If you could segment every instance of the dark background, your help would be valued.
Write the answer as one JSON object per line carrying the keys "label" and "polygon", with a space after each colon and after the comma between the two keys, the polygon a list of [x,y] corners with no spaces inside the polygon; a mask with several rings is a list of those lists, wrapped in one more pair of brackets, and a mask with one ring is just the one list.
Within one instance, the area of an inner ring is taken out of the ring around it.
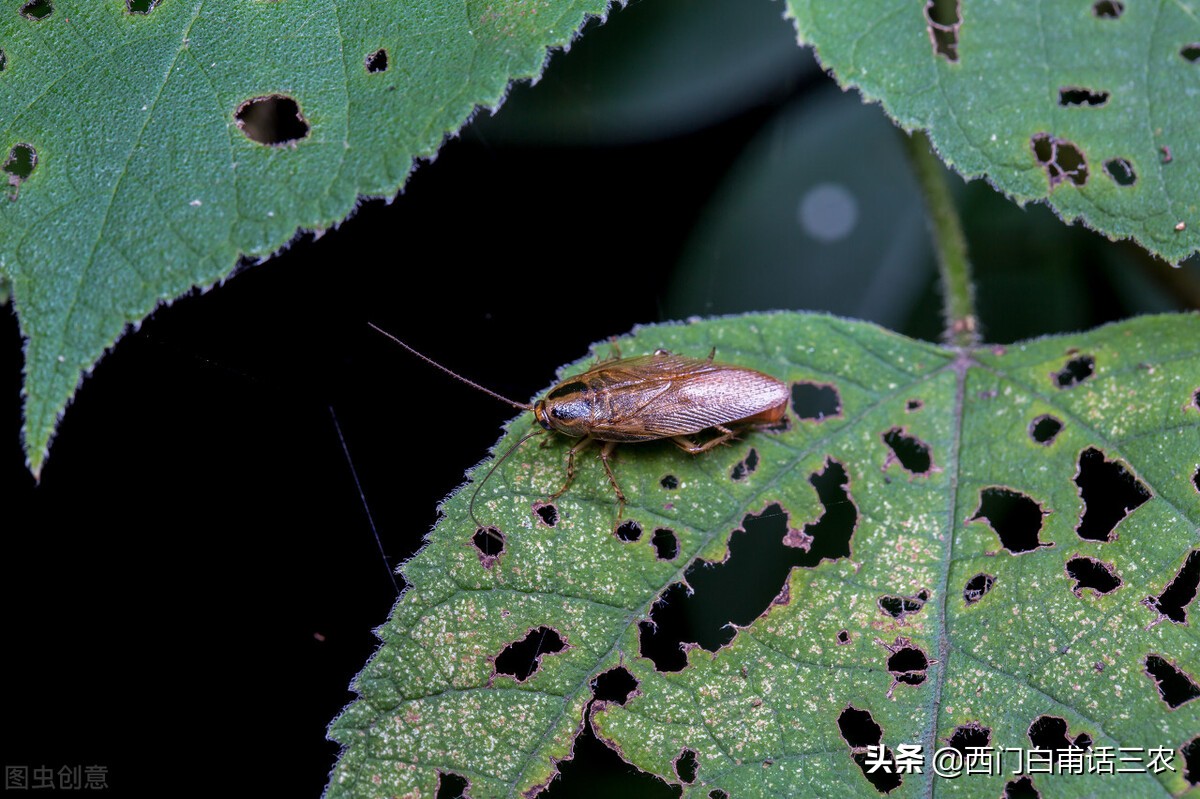
{"label": "dark background", "polygon": [[[858,285],[840,279],[818,252],[801,258],[799,301],[751,264],[726,257],[722,280],[764,286],[764,300],[728,308],[716,283],[689,301],[677,267],[711,228],[715,201],[743,153],[789,109],[837,94],[806,52],[788,50],[794,37],[775,3],[748,13],[743,0],[705,0],[703,12],[729,18],[700,31],[683,0],[661,0],[616,11],[606,25],[593,24],[568,54],[556,54],[538,86],[520,85],[495,119],[485,115],[416,172],[394,203],[366,202],[348,222],[316,239],[306,234],[276,258],[159,310],[97,366],[65,417],[39,485],[26,472],[19,443],[20,337],[13,313],[0,314],[0,379],[5,623],[4,764],[31,766],[106,765],[113,796],[213,791],[317,796],[337,753],[323,729],[352,697],[347,686],[377,645],[370,630],[384,621],[396,596],[334,426],[336,416],[389,563],[410,557],[436,519],[436,505],[485,454],[513,410],[433,371],[368,329],[368,319],[484,385],[522,401],[551,384],[557,366],[584,356],[590,343],[669,316],[790,306],[851,312]],[[1187,307],[1196,297],[1196,266],[1177,272],[1087,232],[1063,227],[1044,208],[1021,212],[980,184],[955,182],[978,258],[981,312],[993,341],[1080,328],[1146,311]],[[920,285],[879,319],[911,335],[936,338],[941,325],[929,254],[918,247],[912,268]],[[604,795],[624,770],[612,754],[590,743],[551,795]],[[657,54],[651,70],[617,69],[645,52]],[[654,780],[642,776],[625,790],[654,792]],[[1006,238],[1009,250],[978,245],[989,236]],[[771,48],[755,43],[762,30],[773,36]]]}

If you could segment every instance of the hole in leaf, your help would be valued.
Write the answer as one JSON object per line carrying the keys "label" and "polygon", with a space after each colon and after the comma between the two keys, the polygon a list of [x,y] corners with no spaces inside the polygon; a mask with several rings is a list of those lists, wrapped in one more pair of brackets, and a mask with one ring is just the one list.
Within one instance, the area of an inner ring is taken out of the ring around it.
{"label": "hole in leaf", "polygon": [[1137,179],[1136,174],[1130,161],[1123,158],[1114,158],[1105,162],[1105,170],[1112,180],[1120,186],[1127,187],[1135,184]]}
{"label": "hole in leaf", "polygon": [[981,725],[977,722],[970,723],[956,727],[948,741],[948,746],[966,755],[968,749],[977,748],[986,748],[990,746],[991,736],[991,730]]}
{"label": "hole in leaf", "polygon": [[1080,454],[1078,472],[1074,479],[1084,505],[1076,531],[1082,539],[1109,543],[1115,527],[1131,512],[1146,502],[1151,496],[1146,487],[1118,461],[1108,461],[1099,450],[1089,447]]}
{"label": "hole in leaf", "polygon": [[638,687],[639,683],[625,667],[616,667],[597,676],[593,682],[593,695],[596,700],[624,705],[630,696]]}
{"label": "hole in leaf", "polygon": [[382,48],[367,55],[365,59],[365,68],[370,73],[378,73],[386,71],[389,65],[387,50]]}
{"label": "hole in leaf", "polygon": [[19,143],[12,147],[2,169],[8,174],[8,182],[10,186],[17,187],[31,175],[37,166],[37,154],[35,149],[31,144]]}
{"label": "hole in leaf", "polygon": [[640,622],[640,651],[660,672],[681,671],[687,663],[681,644],[692,641],[712,653],[729,643],[736,633],[735,627],[747,625],[777,602],[786,601],[787,580],[792,568],[813,568],[824,559],[834,560],[850,556],[850,540],[857,521],[857,509],[846,488],[848,478],[842,465],[829,458],[823,471],[809,477],[825,510],[818,520],[805,526],[804,532],[812,538],[809,549],[787,546],[784,542],[789,535],[788,515],[779,504],[771,504],[760,514],[746,514],[741,529],[730,535],[728,557],[721,563],[698,560],[687,567],[683,582],[670,585],[651,611],[650,620]]}
{"label": "hole in leaf", "polygon": [[287,96],[278,94],[257,97],[247,101],[240,106],[235,115],[238,126],[250,139],[261,144],[276,146],[294,145],[298,141],[308,135],[310,129],[295,100]]}
{"label": "hole in leaf", "polygon": [[1095,2],[1092,8],[1094,15],[1099,18],[1109,18],[1113,19],[1118,18],[1123,14],[1125,6],[1123,2],[1119,2],[1115,0],[1101,0]]}
{"label": "hole in leaf", "polygon": [[628,520],[619,525],[615,533],[619,539],[625,542],[635,542],[639,540],[642,534],[642,528],[640,524],[633,520]]}
{"label": "hole in leaf", "polygon": [[1108,92],[1099,92],[1080,87],[1062,87],[1059,91],[1059,105],[1064,106],[1075,106],[1084,105],[1098,107],[1106,104],[1110,96]]}
{"label": "hole in leaf", "polygon": [[482,527],[477,529],[472,538],[473,545],[477,549],[481,564],[486,569],[490,569],[503,553],[505,549],[505,539],[503,533],[495,527]]}
{"label": "hole in leaf", "polygon": [[1075,586],[1072,590],[1076,596],[1081,597],[1083,589],[1091,589],[1099,595],[1110,593],[1120,586],[1122,582],[1116,574],[1113,566],[1089,557],[1077,557],[1070,560],[1066,565],[1066,571],[1069,577],[1077,581]]}
{"label": "hole in leaf", "polygon": [[1034,419],[1029,428],[1029,435],[1036,442],[1047,446],[1052,443],[1064,426],[1062,421],[1051,415],[1045,414]]}
{"label": "hole in leaf", "polygon": [[32,0],[21,6],[20,11],[21,15],[32,20],[42,20],[49,16],[53,11],[53,6],[50,0]]}
{"label": "hole in leaf", "polygon": [[470,784],[465,777],[449,772],[438,772],[438,788],[435,799],[464,799]]}
{"label": "hole in leaf", "polygon": [[1153,679],[1157,686],[1162,699],[1173,709],[1200,696],[1200,688],[1191,677],[1159,655],[1149,653],[1145,662],[1147,675]]}
{"label": "hole in leaf", "polygon": [[853,749],[864,749],[869,746],[878,745],[882,739],[882,728],[874,721],[870,712],[848,705],[839,716],[838,724],[841,735],[849,747]]}
{"label": "hole in leaf", "polygon": [[882,729],[873,719],[868,711],[860,710],[848,705],[839,716],[838,723],[841,735],[851,750],[851,756],[865,776],[880,793],[888,793],[901,785],[901,778],[895,766],[894,755],[890,749],[885,748],[883,760],[888,767],[873,770],[867,761],[867,747],[878,746],[882,740]]}
{"label": "hole in leaf", "polygon": [[888,596],[879,597],[878,604],[882,611],[893,618],[901,620],[907,616],[912,615],[922,610],[928,596],[927,592],[922,592],[923,596],[919,593],[916,597]]}
{"label": "hole in leaf", "polygon": [[919,685],[925,681],[928,664],[928,660],[924,653],[905,639],[899,639],[891,653],[887,661],[887,669],[897,681],[913,685]]}
{"label": "hole in leaf", "polygon": [[1181,754],[1185,764],[1184,778],[1193,786],[1200,784],[1200,736],[1197,736],[1181,748]]}
{"label": "hole in leaf", "polygon": [[668,528],[657,528],[652,538],[652,544],[656,551],[656,555],[659,560],[673,560],[679,555],[679,544],[674,531]]}
{"label": "hole in leaf", "polygon": [[0,47],[0,71],[2,71],[6,68],[7,64],[7,59],[6,52]]}
{"label": "hole in leaf", "polygon": [[545,626],[530,630],[522,640],[509,644],[495,659],[496,674],[514,676],[518,682],[523,682],[539,669],[542,657],[560,652],[566,648],[566,644],[556,631]]}
{"label": "hole in leaf", "polygon": [[837,636],[837,640],[839,645],[843,645],[849,643],[851,640],[851,636],[847,630],[843,629],[838,632]]}
{"label": "hole in leaf", "polygon": [[1091,377],[1095,370],[1095,359],[1089,355],[1082,355],[1071,360],[1058,372],[1051,375],[1059,389],[1072,387]]}
{"label": "hole in leaf", "polygon": [[126,8],[129,13],[143,15],[149,14],[162,0],[126,0]]}
{"label": "hole in leaf", "polygon": [[[571,759],[558,763],[559,774],[546,791],[536,794],[539,799],[577,799],[584,796],[636,797],[640,799],[678,799],[680,793],[679,786],[670,786],[656,776],[639,770],[621,758],[617,744],[607,745],[596,737],[592,724],[584,723],[573,744]],[[535,792],[531,791],[527,795],[532,796]]]}
{"label": "hole in leaf", "polygon": [[823,421],[827,418],[841,416],[840,396],[835,386],[831,384],[820,384],[809,382],[798,382],[793,384],[791,394],[793,411],[800,420],[808,420]]}
{"label": "hole in leaf", "polygon": [[1037,133],[1031,139],[1031,147],[1038,163],[1045,167],[1051,189],[1066,179],[1079,186],[1086,184],[1088,177],[1088,167],[1083,153],[1076,145],[1067,140],[1052,136],[1047,133]]}
{"label": "hole in leaf", "polygon": [[674,771],[682,783],[690,785],[695,781],[698,769],[697,754],[695,751],[685,748],[674,762]]}
{"label": "hole in leaf", "polygon": [[733,468],[731,472],[731,479],[738,481],[746,479],[752,473],[756,470],[759,461],[759,457],[756,449],[751,448],[744,460],[738,462]]}
{"label": "hole in leaf", "polygon": [[723,790],[719,789],[712,789],[708,795],[709,799],[729,799],[728,793]]}
{"label": "hole in leaf", "polygon": [[909,399],[906,404],[906,412],[914,412],[923,408],[923,402],[918,399]]}
{"label": "hole in leaf", "polygon": [[1028,729],[1028,736],[1034,748],[1055,752],[1055,759],[1059,758],[1061,753],[1071,749],[1088,749],[1092,744],[1092,738],[1086,733],[1081,733],[1072,741],[1068,734],[1069,729],[1066,720],[1060,717],[1044,715],[1035,719]]}
{"label": "hole in leaf", "polygon": [[1040,799],[1040,794],[1033,785],[1032,779],[1028,776],[1023,776],[1010,781],[1006,784],[1003,799]]}
{"label": "hole in leaf", "polygon": [[811,564],[806,560],[796,565],[815,566],[822,559],[836,560],[850,555],[850,540],[858,521],[857,508],[848,491],[849,477],[844,467],[836,460],[827,458],[823,471],[811,474],[809,480],[816,490],[823,509],[822,515],[814,522],[805,526],[804,532],[812,537],[814,545],[807,550],[809,555],[817,558]]}
{"label": "hole in leaf", "polygon": [[1038,541],[1045,513],[1036,502],[1025,494],[1002,487],[990,487],[982,490],[979,508],[971,520],[985,518],[999,538],[1003,547],[1014,555],[1051,545]]}
{"label": "hole in leaf", "polygon": [[1180,55],[1186,60],[1194,63],[1200,60],[1200,43],[1191,43],[1181,47]]}
{"label": "hole in leaf", "polygon": [[680,582],[668,587],[651,611],[651,621],[639,621],[639,651],[641,656],[652,660],[657,670],[664,673],[681,671],[687,664],[686,657],[680,644],[686,638],[698,637],[691,630],[688,618],[679,608],[689,598],[685,588]]}
{"label": "hole in leaf", "polygon": [[553,528],[557,524],[558,518],[558,514],[556,506],[551,503],[543,503],[539,502],[534,504],[534,510],[541,522],[545,526]]}
{"label": "hole in leaf", "polygon": [[958,39],[961,16],[958,0],[928,0],[925,7],[928,34],[932,44],[935,56],[940,56],[953,63],[958,61]]}
{"label": "hole in leaf", "polygon": [[970,579],[966,584],[963,591],[964,601],[968,606],[977,602],[990,591],[995,582],[995,577],[985,573],[979,573]]}
{"label": "hole in leaf", "polygon": [[678,488],[679,484],[678,478],[674,475],[668,474],[663,477],[660,481],[660,485],[667,490],[674,490]]}
{"label": "hole in leaf", "polygon": [[[853,752],[851,757],[878,793],[888,794],[902,785],[902,778],[898,764],[890,747],[884,747],[882,757],[869,757],[866,752]],[[883,764],[876,769],[876,762]]]}
{"label": "hole in leaf", "polygon": [[1196,596],[1200,585],[1200,550],[1191,550],[1183,566],[1161,594],[1157,597],[1148,597],[1144,602],[1159,614],[1175,623],[1186,624],[1186,609]]}
{"label": "hole in leaf", "polygon": [[885,464],[885,471],[893,457],[898,460],[904,469],[915,474],[924,474],[928,473],[932,465],[929,445],[915,437],[905,434],[902,428],[894,427],[883,434],[883,440],[892,451],[892,455]]}

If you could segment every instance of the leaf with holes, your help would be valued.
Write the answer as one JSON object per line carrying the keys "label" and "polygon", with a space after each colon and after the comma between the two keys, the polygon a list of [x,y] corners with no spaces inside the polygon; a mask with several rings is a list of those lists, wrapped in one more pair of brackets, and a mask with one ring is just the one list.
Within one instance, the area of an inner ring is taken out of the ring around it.
{"label": "leaf with holes", "polygon": [[[551,782],[585,724],[632,764],[698,797],[1008,795],[1127,797],[1177,795],[1200,780],[1194,760],[1200,753],[1200,602],[1200,315],[1147,317],[1082,334],[962,352],[904,338],[865,323],[814,315],[776,314],[640,329],[619,344],[625,356],[656,350],[705,355],[773,375],[790,386],[786,425],[744,433],[737,442],[692,456],[664,441],[624,445],[609,462],[628,503],[620,520],[613,485],[598,457],[579,455],[575,482],[559,496],[570,441],[548,434],[545,448],[528,443],[497,466],[481,463],[468,486],[447,500],[426,547],[403,568],[409,588],[379,632],[384,644],[356,681],[360,696],[332,726],[330,735],[345,746],[330,786],[330,796],[433,796],[441,783],[467,785],[473,798],[530,796]],[[1008,757],[992,771],[946,780],[924,773],[871,770],[873,758],[890,763],[910,745],[959,754],[980,746]],[[527,414],[513,422],[494,452],[502,454],[537,426]],[[1103,774],[1122,757],[1141,757],[1137,773]],[[1026,766],[1013,761],[1017,749],[1036,751]]]}
{"label": "leaf with holes", "polygon": [[0,12],[0,142],[6,188],[0,207],[0,275],[9,279],[25,339],[26,415],[24,434],[30,466],[39,472],[58,419],[82,378],[128,326],[195,286],[209,286],[228,276],[240,259],[263,258],[286,244],[299,228],[320,230],[343,220],[362,196],[394,196],[417,158],[433,155],[447,133],[458,129],[479,105],[496,106],[512,79],[539,75],[549,47],[567,44],[587,15],[604,13],[608,0],[499,0],[492,2],[387,3],[347,0],[334,4],[275,2],[236,3],[31,0]]}
{"label": "leaf with holes", "polygon": [[843,85],[857,87],[867,99],[878,100],[902,127],[926,129],[943,159],[966,177],[983,176],[1019,203],[1044,199],[1066,220],[1079,220],[1112,238],[1132,238],[1169,261],[1179,261],[1200,249],[1200,133],[1195,110],[1200,87],[1200,5],[1174,0],[1128,3],[1111,0],[1055,0],[1034,5],[961,0],[871,0],[849,8],[838,4],[786,0],[802,42],[815,46],[818,56]]}

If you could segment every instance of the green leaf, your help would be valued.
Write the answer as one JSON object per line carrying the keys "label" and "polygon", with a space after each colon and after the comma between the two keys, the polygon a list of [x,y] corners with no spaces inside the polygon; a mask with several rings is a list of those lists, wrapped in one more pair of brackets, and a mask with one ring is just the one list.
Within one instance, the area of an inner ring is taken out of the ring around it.
{"label": "green leaf", "polygon": [[[568,442],[556,436],[475,468],[471,483],[449,498],[425,548],[402,568],[409,587],[378,632],[384,644],[355,682],[360,696],[330,728],[345,749],[331,779],[329,796],[433,796],[443,773],[466,777],[473,798],[528,795],[551,780],[584,723],[635,765],[699,796],[879,796],[859,765],[868,744],[972,745],[1020,748],[1091,741],[1095,747],[1163,748],[1173,753],[1174,771],[1113,776],[1036,774],[1032,783],[1045,796],[1150,797],[1183,792],[1181,750],[1200,729],[1200,698],[1185,699],[1200,679],[1200,645],[1193,594],[1200,559],[1200,315],[1145,317],[1086,333],[963,352],[915,341],[865,323],[818,315],[774,314],[642,328],[619,344],[626,356],[666,348],[759,369],[793,385],[787,429],[749,433],[736,443],[693,457],[663,442],[624,446],[614,459],[613,472],[629,501],[620,529],[612,486],[597,458],[580,456],[572,487],[559,497]],[[998,773],[937,780],[930,774],[904,774],[889,796],[1000,796],[1011,778],[1012,760]],[[621,667],[638,682],[636,692],[593,700],[596,679]],[[514,421],[494,452],[503,455],[536,425],[526,415]],[[1174,682],[1165,699],[1150,671]],[[691,632],[680,632],[679,613],[690,614]]]}
{"label": "green leaf", "polygon": [[[604,29],[586,30],[568,58],[535,87],[515,90],[500,114],[479,119],[475,130],[490,141],[505,140],[552,145],[590,143],[608,145],[676,136],[713,126],[769,101],[772,94],[818,70],[810,52],[796,46],[793,32],[780,18],[779,5],[761,0],[659,0],[627,5]],[[611,31],[614,23],[625,35]]]}
{"label": "green leaf", "polygon": [[[0,274],[9,279],[26,343],[25,441],[31,467],[39,472],[58,419],[82,378],[129,324],[136,324],[159,304],[227,277],[241,258],[253,260],[277,251],[301,229],[322,230],[346,217],[362,195],[390,197],[397,192],[417,158],[427,157],[480,106],[497,106],[512,79],[539,75],[549,47],[567,44],[587,15],[605,12],[607,0],[510,0],[455,2],[236,3],[166,2],[143,13],[129,13],[123,3],[53,1],[21,14],[11,6],[0,18],[0,157],[7,172],[8,198],[0,204]],[[270,112],[272,103],[246,104],[269,97],[290,98],[282,104],[284,142],[269,145],[251,139],[254,108]]]}
{"label": "green leaf", "polygon": [[1131,238],[1173,263],[1200,249],[1200,134],[1196,121],[1194,97],[1200,90],[1200,7],[1190,0],[1160,0],[1142,3],[1054,1],[1031,5],[962,0],[873,1],[849,5],[787,0],[802,42],[810,45],[843,86],[856,86],[868,100],[878,100],[903,128],[925,128],[943,159],[966,177],[982,176],[1017,201],[1046,200],[1065,220],[1079,220],[1112,238]]}

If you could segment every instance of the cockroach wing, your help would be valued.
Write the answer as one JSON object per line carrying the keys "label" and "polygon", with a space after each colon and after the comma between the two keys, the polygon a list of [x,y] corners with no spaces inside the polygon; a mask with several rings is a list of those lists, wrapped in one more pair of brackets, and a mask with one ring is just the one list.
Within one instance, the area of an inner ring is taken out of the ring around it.
{"label": "cockroach wing", "polygon": [[[582,377],[605,399],[589,427],[589,434],[601,440],[618,441],[643,441],[697,433],[713,426],[735,424],[786,406],[789,394],[786,384],[755,370],[677,356],[655,356],[622,360],[607,367],[599,367]],[[782,418],[781,410],[774,418]]]}
{"label": "cockroach wing", "polygon": [[736,424],[786,406],[790,393],[786,384],[772,377],[750,369],[722,365],[716,370],[682,376],[672,380],[670,389],[658,397],[653,404],[653,412],[646,413],[648,431],[664,437],[698,432],[714,426]]}
{"label": "cockroach wing", "polygon": [[627,388],[638,390],[661,388],[662,383],[690,375],[697,375],[725,369],[736,368],[706,360],[670,354],[653,354],[600,363],[575,379],[595,389],[606,391],[615,391]]}

